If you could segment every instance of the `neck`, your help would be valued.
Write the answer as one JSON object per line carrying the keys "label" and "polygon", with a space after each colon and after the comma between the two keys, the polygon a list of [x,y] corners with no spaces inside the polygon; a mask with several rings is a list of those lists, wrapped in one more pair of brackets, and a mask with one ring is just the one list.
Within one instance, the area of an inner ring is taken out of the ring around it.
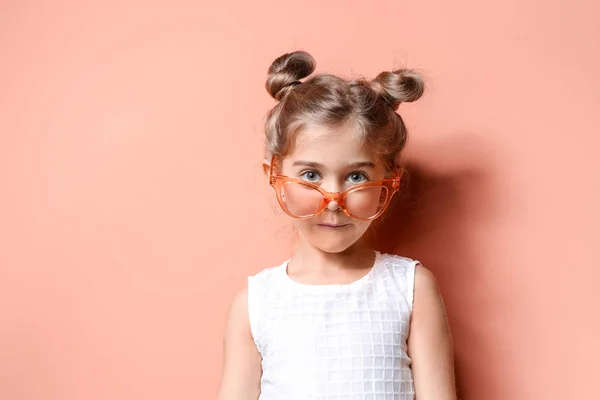
{"label": "neck", "polygon": [[291,262],[294,266],[294,269],[319,273],[324,271],[335,272],[341,270],[360,269],[372,266],[375,258],[375,254],[372,248],[362,238],[357,242],[344,251],[336,253],[328,253],[312,245],[304,238],[300,234],[293,253]]}

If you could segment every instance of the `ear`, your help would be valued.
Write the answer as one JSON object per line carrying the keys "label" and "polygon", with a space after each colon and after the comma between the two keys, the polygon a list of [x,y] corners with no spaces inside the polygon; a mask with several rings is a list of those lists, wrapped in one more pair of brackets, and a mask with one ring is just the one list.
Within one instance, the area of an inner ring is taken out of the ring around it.
{"label": "ear", "polygon": [[269,176],[270,170],[271,161],[270,160],[265,158],[262,165],[265,176]]}

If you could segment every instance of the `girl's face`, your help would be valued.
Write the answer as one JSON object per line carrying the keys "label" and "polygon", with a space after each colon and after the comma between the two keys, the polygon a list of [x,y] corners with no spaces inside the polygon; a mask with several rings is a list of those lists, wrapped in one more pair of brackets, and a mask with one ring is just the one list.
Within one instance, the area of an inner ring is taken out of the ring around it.
{"label": "girl's face", "polygon": [[[329,192],[341,192],[355,185],[373,181],[378,181],[384,178],[385,170],[381,162],[364,145],[352,127],[328,128],[313,128],[302,129],[296,136],[293,148],[276,167],[278,173],[290,177],[305,180],[321,187]],[[337,253],[346,250],[358,241],[370,226],[371,222],[352,219],[343,212],[336,201],[331,201],[325,210],[311,218],[302,220],[292,219],[301,237],[323,251],[330,253]]]}

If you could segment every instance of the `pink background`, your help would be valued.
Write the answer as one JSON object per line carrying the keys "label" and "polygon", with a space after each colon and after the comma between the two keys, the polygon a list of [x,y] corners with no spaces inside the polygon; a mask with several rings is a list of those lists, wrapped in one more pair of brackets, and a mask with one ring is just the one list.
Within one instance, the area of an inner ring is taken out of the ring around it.
{"label": "pink background", "polygon": [[8,400],[214,399],[221,365],[221,338],[228,301],[247,275],[279,262],[289,254],[293,239],[291,224],[280,214],[260,170],[263,114],[274,104],[264,89],[267,66],[278,55],[301,47],[316,56],[318,71],[372,77],[382,70],[404,66],[421,69],[427,77],[428,92],[421,101],[400,108],[412,134],[405,160],[413,171],[413,200],[397,205],[378,244],[379,248],[419,259],[436,274],[445,297],[455,341],[458,386],[461,399],[599,399],[600,346],[598,250],[600,189],[599,169],[600,7],[595,1],[356,1],[254,2],[102,1],[4,1],[0,6],[0,364],[0,398]]}

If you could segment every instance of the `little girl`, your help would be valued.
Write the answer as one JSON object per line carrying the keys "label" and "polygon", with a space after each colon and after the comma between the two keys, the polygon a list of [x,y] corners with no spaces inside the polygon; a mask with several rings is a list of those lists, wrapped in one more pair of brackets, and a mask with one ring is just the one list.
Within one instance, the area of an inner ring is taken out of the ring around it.
{"label": "little girl", "polygon": [[415,259],[372,251],[364,237],[372,222],[383,214],[399,187],[403,169],[396,162],[407,140],[407,130],[397,110],[400,103],[416,101],[423,94],[423,79],[416,73],[406,69],[381,73],[372,81],[362,79],[349,81],[330,74],[319,74],[300,82],[315,71],[315,61],[307,52],[298,51],[278,57],[270,67],[266,89],[279,103],[267,114],[265,172],[283,211],[290,216],[298,232],[297,242],[291,259],[248,278],[248,286],[234,297],[228,315],[224,346],[224,364],[218,400],[292,400],[399,399],[437,400],[456,399],[454,377],[452,340],[441,295],[434,276]]}

